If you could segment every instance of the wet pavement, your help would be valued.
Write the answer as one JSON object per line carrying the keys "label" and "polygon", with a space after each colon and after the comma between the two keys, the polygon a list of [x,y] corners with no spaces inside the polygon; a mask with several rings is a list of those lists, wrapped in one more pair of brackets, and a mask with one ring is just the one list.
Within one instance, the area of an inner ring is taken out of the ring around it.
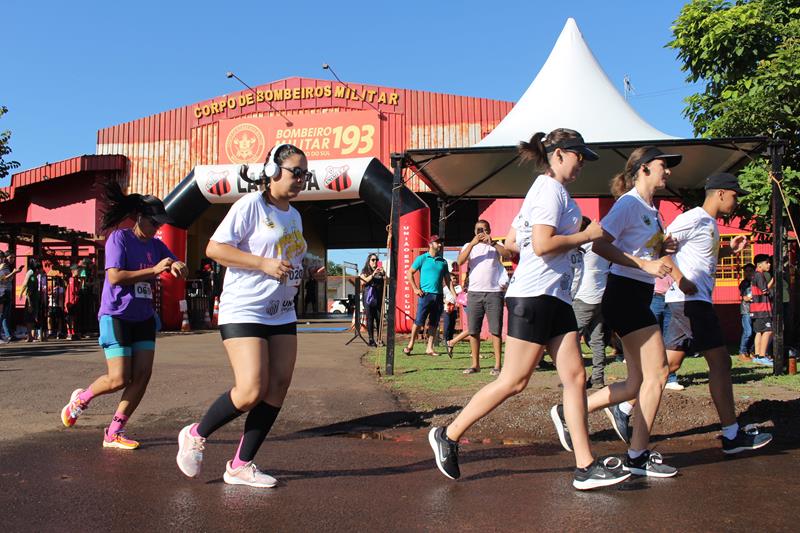
{"label": "wet pavement", "polygon": [[[461,445],[462,478],[454,483],[437,472],[426,440],[428,412],[412,412],[386,392],[358,362],[364,346],[342,346],[349,336],[343,333],[309,333],[300,336],[301,353],[293,387],[274,430],[258,454],[257,464],[282,482],[276,489],[259,490],[222,483],[224,464],[237,446],[241,420],[215,433],[208,444],[200,479],[186,479],[175,466],[176,431],[199,415],[211,400],[230,385],[230,372],[216,335],[212,333],[160,339],[158,360],[148,395],[130,424],[130,434],[143,444],[137,451],[104,450],[100,444],[102,426],[107,423],[117,397],[97,400],[75,428],[59,428],[58,412],[71,391],[101,371],[103,359],[90,343],[16,347],[0,352],[0,388],[5,408],[0,413],[0,506],[4,531],[149,530],[232,531],[384,530],[389,531],[604,530],[797,531],[799,443],[776,440],[761,453],[725,458],[713,433],[683,436],[657,443],[667,462],[681,468],[677,478],[662,480],[635,479],[611,489],[582,494],[571,487],[572,457],[555,442],[503,444],[500,436],[485,443]],[[614,441],[595,442],[596,454],[621,453],[624,448]]]}

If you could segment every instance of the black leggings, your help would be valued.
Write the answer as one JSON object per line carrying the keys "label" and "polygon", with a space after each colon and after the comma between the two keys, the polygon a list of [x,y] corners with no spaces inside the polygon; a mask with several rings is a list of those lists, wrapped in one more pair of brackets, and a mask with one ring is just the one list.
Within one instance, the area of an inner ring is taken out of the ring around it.
{"label": "black leggings", "polygon": [[366,319],[368,335],[370,341],[374,341],[374,332],[378,325],[380,318],[380,312],[379,305],[375,305],[373,306],[365,306]]}

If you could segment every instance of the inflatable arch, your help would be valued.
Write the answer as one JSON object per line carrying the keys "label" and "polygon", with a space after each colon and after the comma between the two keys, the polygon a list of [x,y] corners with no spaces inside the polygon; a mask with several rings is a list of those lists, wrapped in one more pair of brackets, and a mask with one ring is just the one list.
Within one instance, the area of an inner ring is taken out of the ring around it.
{"label": "inflatable arch", "polygon": [[[179,258],[186,259],[186,230],[211,204],[220,203],[230,204],[249,192],[257,190],[256,182],[263,169],[263,163],[246,164],[199,165],[192,170],[164,200],[167,212],[176,221],[174,226],[161,227],[159,236]],[[309,161],[309,170],[312,176],[296,201],[361,199],[382,219],[388,223],[390,218],[393,175],[377,158],[355,158],[351,159]],[[397,292],[396,332],[409,332],[413,321],[413,293],[405,280],[405,272],[411,266],[413,250],[426,247],[430,231],[430,211],[423,199],[404,186],[401,190],[400,233],[398,240],[398,274]],[[184,298],[185,282],[171,278],[164,278],[162,284],[163,301],[176,303],[162,308],[162,320],[167,328],[180,327],[181,315],[176,302]]]}

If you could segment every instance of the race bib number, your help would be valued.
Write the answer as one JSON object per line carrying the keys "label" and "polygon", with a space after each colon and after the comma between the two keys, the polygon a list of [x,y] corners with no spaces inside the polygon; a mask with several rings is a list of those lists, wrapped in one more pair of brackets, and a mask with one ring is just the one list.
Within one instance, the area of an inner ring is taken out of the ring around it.
{"label": "race bib number", "polygon": [[151,300],[153,299],[152,287],[149,282],[139,282],[134,285],[134,294],[136,298],[139,298]]}
{"label": "race bib number", "polygon": [[287,273],[286,278],[286,285],[292,287],[296,287],[300,285],[302,281],[303,275],[303,267],[296,267]]}

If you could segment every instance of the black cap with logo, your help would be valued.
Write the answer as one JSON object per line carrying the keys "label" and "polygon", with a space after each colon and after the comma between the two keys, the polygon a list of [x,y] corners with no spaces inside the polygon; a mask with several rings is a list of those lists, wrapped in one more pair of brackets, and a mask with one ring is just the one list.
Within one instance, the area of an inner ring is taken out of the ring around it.
{"label": "black cap with logo", "polygon": [[750,192],[739,187],[738,178],[732,174],[728,173],[718,173],[708,177],[704,188],[707,190],[711,190],[718,189],[735,191],[740,197],[748,194]]}

